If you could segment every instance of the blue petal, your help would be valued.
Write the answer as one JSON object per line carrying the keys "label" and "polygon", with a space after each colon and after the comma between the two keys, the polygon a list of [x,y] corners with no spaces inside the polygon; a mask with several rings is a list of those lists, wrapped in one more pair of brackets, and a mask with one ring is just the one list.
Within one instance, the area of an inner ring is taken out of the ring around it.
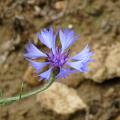
{"label": "blue petal", "polygon": [[60,30],[59,33],[60,39],[62,46],[62,53],[75,42],[78,38],[78,37],[75,33],[75,32],[69,29],[65,29],[64,31]]}
{"label": "blue petal", "polygon": [[81,72],[88,72],[89,71],[88,67],[88,63],[90,62],[86,62],[82,64],[84,65],[81,67]]}
{"label": "blue petal", "polygon": [[72,70],[67,68],[68,69],[61,68],[59,73],[56,77],[56,79],[65,78],[71,74],[76,72],[76,70]]}
{"label": "blue petal", "polygon": [[41,42],[48,47],[48,48],[53,50],[54,53],[55,51],[55,47],[56,33],[54,36],[53,28],[51,27],[47,29],[45,29],[42,31],[40,32],[42,33],[38,33],[38,37]]}
{"label": "blue petal", "polygon": [[72,59],[74,60],[87,61],[91,59],[90,57],[94,55],[92,54],[94,53],[90,52],[89,46],[88,48],[88,44],[81,52],[71,58]]}
{"label": "blue petal", "polygon": [[28,59],[28,60],[35,69],[38,74],[43,68],[44,67],[50,63],[48,62],[42,62],[44,63],[38,62],[31,60]]}
{"label": "blue petal", "polygon": [[39,76],[43,79],[49,80],[51,76],[52,68],[49,69],[45,72],[41,73]]}
{"label": "blue petal", "polygon": [[33,44],[30,42],[29,42],[26,47],[26,51],[28,52],[23,55],[26,57],[32,59],[44,57],[46,57],[48,56],[41,51]]}
{"label": "blue petal", "polygon": [[75,62],[67,62],[67,66],[68,65],[73,68],[81,72],[87,72],[88,70],[88,63],[92,61],[77,61]]}

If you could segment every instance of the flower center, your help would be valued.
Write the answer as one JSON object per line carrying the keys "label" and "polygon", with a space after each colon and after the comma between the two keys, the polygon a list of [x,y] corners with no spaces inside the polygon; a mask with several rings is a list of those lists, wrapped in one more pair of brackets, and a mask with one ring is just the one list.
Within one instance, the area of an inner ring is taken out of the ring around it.
{"label": "flower center", "polygon": [[56,67],[61,67],[65,64],[68,59],[69,51],[65,52],[66,53],[61,53],[60,47],[58,47],[57,46],[56,51],[54,55],[52,51],[48,54],[47,53],[48,57],[48,61],[50,62],[51,66]]}

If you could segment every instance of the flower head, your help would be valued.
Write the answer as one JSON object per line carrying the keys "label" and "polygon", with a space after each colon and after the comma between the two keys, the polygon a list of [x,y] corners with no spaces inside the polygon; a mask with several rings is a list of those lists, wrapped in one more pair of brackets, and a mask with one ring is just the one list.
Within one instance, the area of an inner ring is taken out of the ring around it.
{"label": "flower head", "polygon": [[[33,43],[29,42],[26,47],[26,52],[24,55],[34,68],[41,78],[48,80],[50,79],[51,75],[52,72],[56,74],[56,79],[68,77],[67,76],[70,74],[77,72],[87,72],[88,70],[88,63],[94,61],[90,58],[93,54],[90,50],[88,46],[88,45],[79,53],[76,55],[72,57],[69,56],[70,52],[70,51],[69,47],[78,39],[78,35],[76,35],[74,31],[69,29],[65,29],[63,32],[61,29],[57,32],[55,34],[52,27],[51,27],[47,29],[42,29],[44,30],[37,34],[38,35],[38,39],[47,47],[49,48],[49,52],[45,53],[38,49]],[[59,36],[61,44],[61,47],[59,44],[57,47],[56,43],[56,39],[58,35]],[[43,62],[34,61],[39,58],[45,58],[46,60],[47,61]],[[46,66],[49,66],[49,68],[47,71],[43,72],[40,71]]]}

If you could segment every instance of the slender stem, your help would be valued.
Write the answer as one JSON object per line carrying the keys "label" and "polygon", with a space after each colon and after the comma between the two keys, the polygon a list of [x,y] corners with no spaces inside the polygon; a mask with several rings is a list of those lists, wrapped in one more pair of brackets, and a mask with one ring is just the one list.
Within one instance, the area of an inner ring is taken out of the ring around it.
{"label": "slender stem", "polygon": [[52,75],[48,83],[43,87],[28,93],[18,95],[13,97],[5,98],[0,99],[0,105],[8,104],[12,103],[21,99],[23,99],[36,94],[41,92],[49,88],[55,80],[55,76],[53,75]]}

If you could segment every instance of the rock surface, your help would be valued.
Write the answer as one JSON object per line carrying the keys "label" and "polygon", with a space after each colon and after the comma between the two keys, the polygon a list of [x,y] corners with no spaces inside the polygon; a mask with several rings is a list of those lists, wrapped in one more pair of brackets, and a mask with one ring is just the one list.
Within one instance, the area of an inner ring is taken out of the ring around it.
{"label": "rock surface", "polygon": [[[88,73],[84,75],[84,77],[92,80],[99,83],[103,82],[103,81],[111,79],[115,77],[120,77],[120,43],[118,42],[114,42],[114,44],[104,46],[98,46],[98,48],[94,48],[94,56],[95,62],[91,63],[89,69],[90,67],[90,72],[88,72]],[[96,47],[95,45],[94,47]]]}
{"label": "rock surface", "polygon": [[70,114],[76,112],[78,110],[86,109],[87,107],[86,105],[80,98],[77,94],[77,92],[72,88],[70,88],[63,84],[58,82],[54,82],[53,84],[48,90],[37,95],[37,102],[41,104],[40,105],[43,109],[47,110],[51,110],[56,113],[59,114],[63,115],[66,114]]}

